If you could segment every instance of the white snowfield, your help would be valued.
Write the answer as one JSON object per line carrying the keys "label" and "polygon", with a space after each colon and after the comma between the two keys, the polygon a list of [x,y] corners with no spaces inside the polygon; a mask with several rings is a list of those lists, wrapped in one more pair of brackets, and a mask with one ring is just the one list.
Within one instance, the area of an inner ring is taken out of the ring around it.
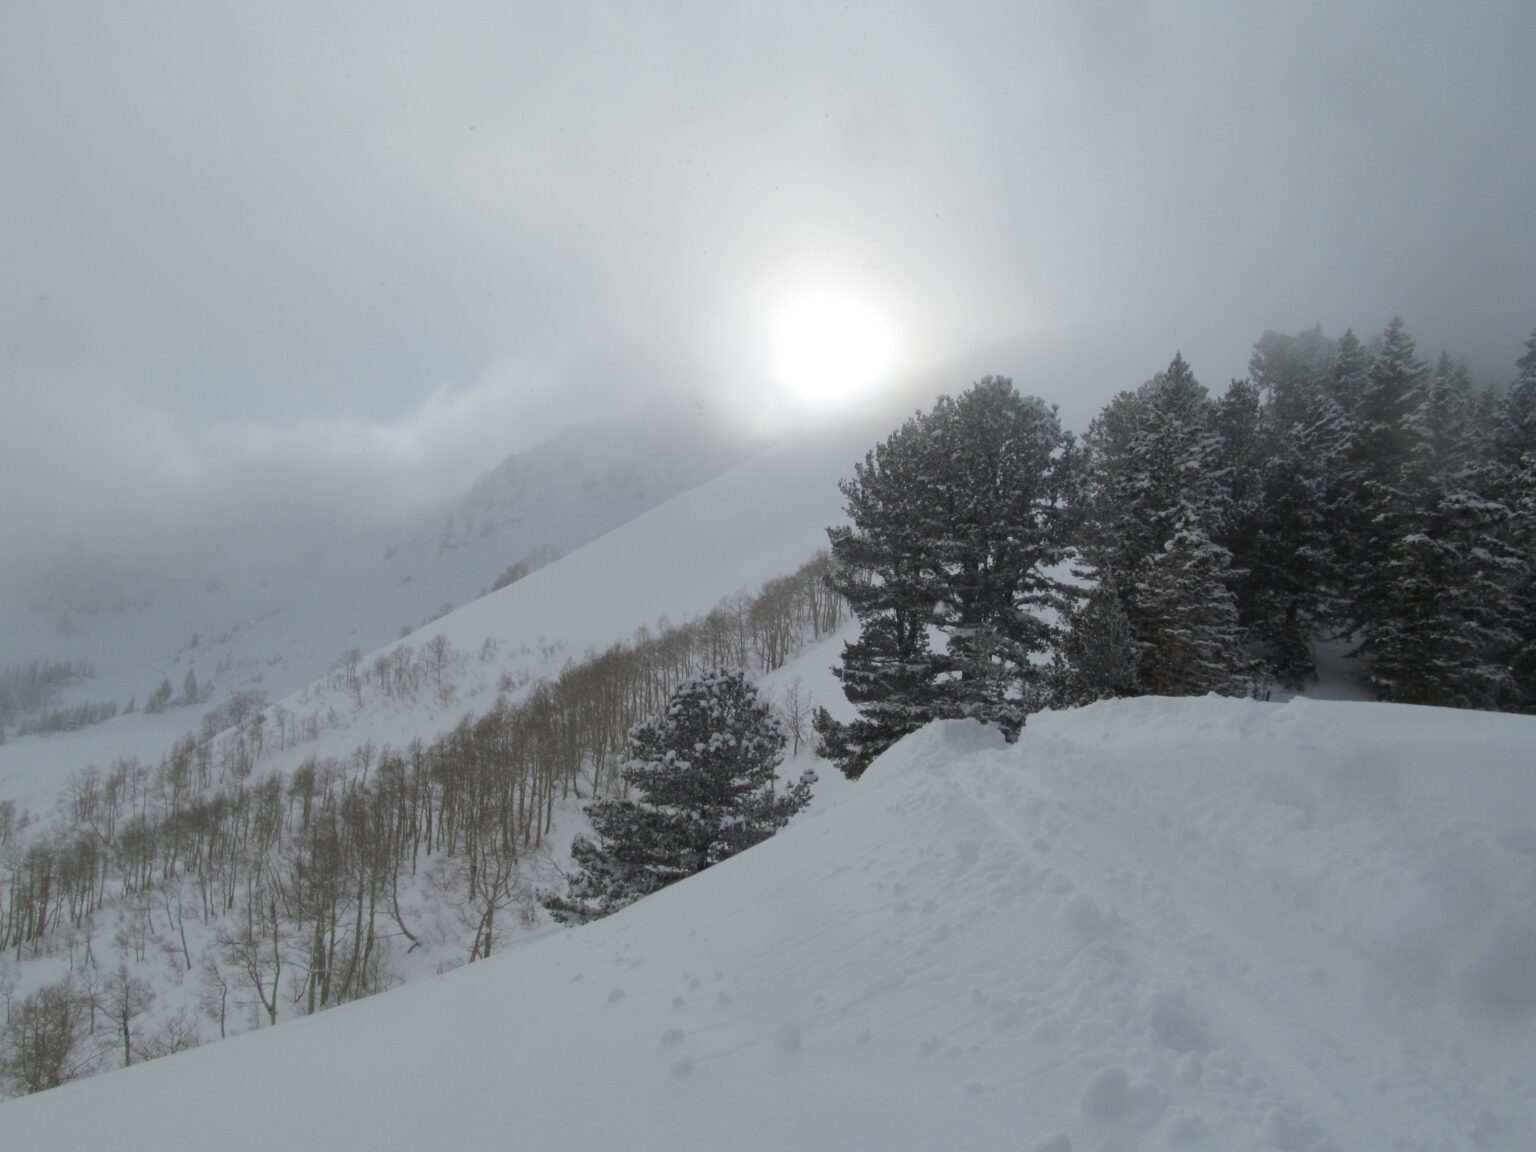
{"label": "white snowfield", "polygon": [[1015,747],[968,721],[933,725],[900,743],[833,803],[763,845],[591,927],[555,930],[483,963],[312,1018],[0,1106],[0,1148],[311,1149],[1250,1149],[1533,1149],[1536,1132],[1536,720],[1480,713],[1300,700],[1281,705],[1211,698],[1130,700],[1034,717]]}

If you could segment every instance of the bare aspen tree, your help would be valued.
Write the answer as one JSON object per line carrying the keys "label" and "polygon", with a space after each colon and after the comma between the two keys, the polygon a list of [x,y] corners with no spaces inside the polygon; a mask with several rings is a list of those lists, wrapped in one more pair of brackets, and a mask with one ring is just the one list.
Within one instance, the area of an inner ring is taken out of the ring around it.
{"label": "bare aspen tree", "polygon": [[121,962],[116,969],[106,976],[97,995],[100,1004],[121,1041],[125,1068],[133,1063],[133,1047],[136,1034],[133,1023],[153,1002],[155,995],[149,983],[132,973],[125,962]]}
{"label": "bare aspen tree", "polygon": [[204,952],[201,959],[198,998],[198,1005],[208,1017],[218,1021],[221,1040],[227,1036],[227,1020],[229,1001],[232,989],[229,980],[223,973],[213,952],[209,950]]}
{"label": "bare aspen tree", "polygon": [[778,712],[786,734],[792,742],[792,755],[798,755],[802,745],[807,742],[811,733],[811,720],[814,710],[814,702],[798,676],[787,685]]}

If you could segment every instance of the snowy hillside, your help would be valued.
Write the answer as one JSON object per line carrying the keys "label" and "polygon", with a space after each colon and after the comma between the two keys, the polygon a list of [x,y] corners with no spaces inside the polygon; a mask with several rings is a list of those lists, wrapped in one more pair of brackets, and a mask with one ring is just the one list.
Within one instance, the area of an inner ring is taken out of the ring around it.
{"label": "snowy hillside", "polygon": [[253,566],[242,553],[237,564],[211,540],[196,569],[98,588],[83,574],[38,591],[29,607],[5,598],[6,660],[85,659],[97,673],[68,694],[70,699],[143,699],[163,674],[172,676],[178,689],[187,668],[194,667],[205,684],[226,688],[260,685],[277,697],[318,676],[346,647],[372,649],[487,590],[506,568],[538,549],[570,551],[696,484],[718,475],[762,445],[701,411],[694,396],[662,394],[636,411],[575,426],[539,445],[507,457],[460,499],[405,530],[296,548],[281,537]]}
{"label": "snowy hillside", "polygon": [[[932,377],[870,412],[851,413],[767,449],[715,479],[680,495],[514,584],[477,600],[401,640],[356,660],[363,676],[396,657],[415,662],[440,639],[448,656],[440,685],[403,694],[381,691],[377,678],[365,685],[339,669],[282,698],[264,714],[266,737],[246,764],[255,779],[275,780],[315,761],[345,764],[437,738],[468,713],[482,714],[592,652],[632,638],[637,629],[701,618],[728,597],[757,590],[765,580],[791,573],[825,543],[825,526],[842,512],[837,482],[866,449],[942,385]],[[119,900],[121,885],[112,885],[104,906],[30,946],[15,965],[21,997],[68,974],[81,947],[110,969],[125,955],[157,994],[142,1024],[147,1036],[188,1012],[196,1019],[201,988],[193,967],[219,950],[217,939],[231,925],[206,911],[186,920],[187,935],[160,938],[169,925],[160,913]],[[56,802],[81,771],[94,764],[104,775],[119,772],[118,757],[137,756],[148,778],[156,773],[162,752],[192,727],[195,711],[177,708],[156,718],[139,713],[68,736],[15,739],[0,748],[0,800],[41,819],[23,834],[26,844],[47,842]],[[464,962],[470,939],[437,893],[414,887],[399,894],[405,917],[421,943],[392,950],[386,986],[431,974],[439,966]],[[777,700],[791,677],[804,679],[817,699],[837,709],[836,688],[826,671],[838,650],[829,644],[780,672],[771,688]],[[579,823],[570,804],[561,804],[551,846],[523,860],[523,883],[545,884]],[[252,745],[216,728],[204,743],[221,767],[249,755]],[[149,951],[125,949],[115,938],[131,922],[161,941]],[[229,1033],[257,1025],[250,1013],[230,1011]],[[226,1030],[222,1018],[201,1024],[204,1040]],[[158,953],[162,943],[177,953],[168,965]],[[284,1023],[299,1011],[286,1004],[279,1015]],[[514,919],[507,917],[504,931],[517,935]]]}
{"label": "snowy hillside", "polygon": [[638,1148],[1528,1148],[1536,1144],[1536,787],[1531,719],[1402,707],[1299,701],[1284,705],[1212,699],[1121,701],[1034,718],[1014,748],[968,722],[933,725],[898,745],[837,803],[757,848],[588,928],[556,931],[484,963],[313,1019],[0,1106],[0,1145],[36,1149],[92,1146],[109,1116],[115,1143],[163,1148],[505,1147]]}
{"label": "snowy hillside", "polygon": [[[76,731],[15,738],[0,745],[0,797],[36,807],[43,796],[22,784],[45,776],[44,792],[55,792],[70,771],[130,754],[152,762],[197,724],[202,713],[234,691],[254,689],[277,701],[321,676],[347,649],[371,651],[484,593],[508,567],[536,552],[555,555],[577,549],[659,504],[733,467],[760,445],[699,410],[692,395],[663,395],[638,411],[577,426],[532,449],[506,458],[458,502],[393,540],[343,541],[325,555],[287,554],[275,548],[261,570],[183,577],[93,604],[90,611],[45,598],[0,625],[8,643],[0,665],[43,659],[87,660],[96,672],[60,690],[59,706],[109,701],[124,709],[134,699],[139,711]],[[142,706],[163,677],[178,694],[165,714],[146,717]],[[199,706],[181,707],[180,690],[191,669],[209,698]],[[642,613],[612,638],[655,616]]]}
{"label": "snowy hillside", "polygon": [[[235,686],[267,690],[270,699],[296,710],[335,706],[342,717],[339,732],[262,767],[288,768],[308,754],[346,755],[363,740],[400,745],[450,728],[467,708],[484,708],[494,699],[502,672],[520,683],[555,672],[569,659],[625,639],[664,616],[675,623],[711,610],[722,598],[791,571],[826,545],[825,527],[843,517],[838,482],[869,449],[914,410],[982,368],[961,362],[921,377],[861,408],[803,430],[618,526],[585,546],[574,547],[589,528],[567,524],[572,552],[511,586],[479,598],[393,642],[403,603],[435,603],[436,591],[423,600],[419,580],[405,581],[383,569],[355,581],[320,572],[296,594],[291,584],[283,592],[290,610],[231,635],[230,643],[267,656],[243,658],[246,674]],[[92,764],[105,768],[114,756],[132,755],[151,762],[197,724],[200,708],[176,708],[158,717],[131,715],[73,733],[13,739],[0,746],[0,799],[45,812],[71,772]],[[402,644],[418,646],[440,635],[465,652],[479,652],[488,637],[496,643],[494,659],[471,662],[449,703],[433,699],[381,707],[352,707],[345,692],[328,691],[323,673],[346,647],[361,647],[365,664]],[[447,573],[479,556],[489,566],[488,545],[439,550],[443,522],[401,550],[391,563]],[[469,503],[477,509],[504,508],[512,477],[525,475],[520,465],[499,468]],[[179,686],[188,652],[164,667]],[[518,540],[532,547],[558,540],[541,532]],[[658,450],[675,433],[653,426]],[[659,480],[652,492],[659,500],[667,485]],[[94,681],[80,691],[100,691]]]}

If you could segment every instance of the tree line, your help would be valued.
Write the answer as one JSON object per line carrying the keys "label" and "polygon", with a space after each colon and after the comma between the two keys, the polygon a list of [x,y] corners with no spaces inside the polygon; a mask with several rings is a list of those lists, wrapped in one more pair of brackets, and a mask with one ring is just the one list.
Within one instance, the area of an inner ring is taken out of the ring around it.
{"label": "tree line", "polygon": [[75,707],[59,707],[56,702],[61,689],[95,675],[90,662],[82,660],[45,660],[0,668],[0,743],[4,740],[7,728],[15,726],[17,736],[37,732],[67,731],[106,719],[117,712],[114,704],[85,704]]}
{"label": "tree line", "polygon": [[1252,351],[1249,376],[1213,398],[1180,355],[1140,388],[1113,397],[1079,440],[1061,427],[1053,409],[994,376],[914,417],[869,453],[842,485],[850,524],[830,527],[834,586],[863,624],[836,671],[860,716],[848,724],[817,714],[825,754],[853,777],[899,737],[935,717],[973,716],[1015,735],[1029,712],[1111,696],[1261,692],[1268,683],[1298,688],[1315,677],[1318,640],[1345,639],[1379,700],[1536,712],[1536,334],[1530,339],[1508,389],[1476,388],[1465,366],[1442,354],[1432,365],[1422,360],[1400,319],[1376,338],[1266,332]]}

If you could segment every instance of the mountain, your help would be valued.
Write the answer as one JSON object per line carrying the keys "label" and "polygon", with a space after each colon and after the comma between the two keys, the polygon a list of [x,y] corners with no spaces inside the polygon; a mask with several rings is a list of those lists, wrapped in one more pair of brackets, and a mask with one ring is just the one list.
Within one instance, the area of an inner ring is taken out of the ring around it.
{"label": "mountain", "polygon": [[103,595],[95,578],[57,590],[3,622],[6,649],[0,665],[37,660],[85,662],[94,672],[61,685],[55,706],[96,702],[142,706],[164,677],[178,697],[190,668],[207,698],[200,707],[175,707],[158,718],[135,713],[73,732],[10,739],[0,747],[0,800],[21,794],[21,779],[49,778],[44,790],[25,790],[26,804],[46,802],[70,771],[126,754],[155,761],[211,707],[237,691],[259,691],[275,701],[318,679],[348,650],[370,652],[485,593],[509,567],[531,557],[538,561],[579,548],[649,509],[735,466],[763,444],[716,418],[690,392],[663,393],[633,412],[585,423],[501,462],[460,499],[406,531],[339,542],[332,551],[285,553],[275,548],[263,567],[202,576],[145,578],[133,591]]}
{"label": "mountain", "polygon": [[1531,719],[1357,703],[1206,700],[1125,700],[1033,718],[1015,747],[970,722],[937,723],[897,745],[834,803],[764,844],[592,926],[556,930],[482,963],[320,1016],[3,1105],[0,1138],[6,1147],[74,1150],[103,1140],[158,1149],[498,1147],[812,1149],[1530,1148],[1536,1139],[1532,903],[1536,839]]}
{"label": "mountain", "polygon": [[526,452],[509,456],[488,473],[454,506],[429,518],[396,553],[403,559],[414,553],[481,553],[493,565],[508,554],[507,540],[515,540],[527,550],[545,545],[563,552],[577,548],[654,506],[727,470],[759,445],[724,430],[706,410],[703,399],[687,392],[664,394],[635,412],[594,421],[565,431]]}

